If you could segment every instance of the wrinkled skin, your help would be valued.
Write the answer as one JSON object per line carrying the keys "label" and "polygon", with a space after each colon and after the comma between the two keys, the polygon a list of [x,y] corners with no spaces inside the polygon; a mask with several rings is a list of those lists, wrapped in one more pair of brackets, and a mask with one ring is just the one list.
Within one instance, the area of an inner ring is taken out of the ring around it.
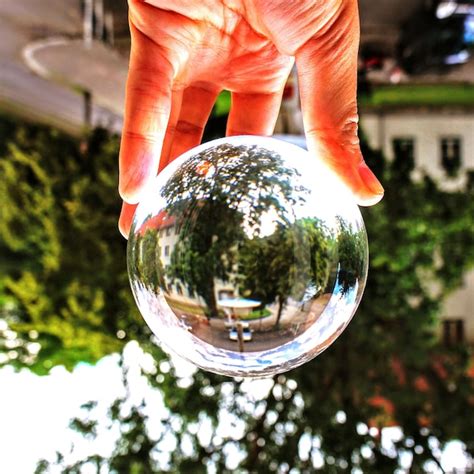
{"label": "wrinkled skin", "polygon": [[135,206],[149,180],[168,163],[184,152],[200,143],[204,128],[219,91],[226,89],[232,92],[232,103],[227,128],[227,135],[254,134],[271,136],[278,114],[284,85],[295,60],[297,68],[305,131],[310,152],[324,159],[351,189],[361,205],[373,205],[383,196],[382,186],[363,161],[357,136],[357,113],[356,94],[359,29],[357,0],[129,0],[132,46],[126,94],[126,107],[120,157],[120,179],[119,190],[124,202],[119,226],[124,236],[128,233]]}

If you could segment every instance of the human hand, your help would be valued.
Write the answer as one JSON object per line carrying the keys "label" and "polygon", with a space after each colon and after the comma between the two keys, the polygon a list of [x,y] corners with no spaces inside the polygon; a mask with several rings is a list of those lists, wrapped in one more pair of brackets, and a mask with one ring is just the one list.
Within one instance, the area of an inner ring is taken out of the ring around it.
{"label": "human hand", "polygon": [[120,156],[120,177],[119,190],[124,201],[119,226],[123,235],[127,237],[135,208],[141,193],[155,174],[179,155],[200,143],[205,125],[217,96],[222,89],[232,91],[232,103],[227,126],[227,135],[271,135],[278,115],[284,86],[295,59],[297,68],[305,132],[309,151],[323,159],[349,187],[361,205],[373,205],[382,198],[383,188],[363,161],[357,136],[357,105],[356,98],[359,27],[357,0],[198,0],[129,0],[132,45],[126,95],[125,117]]}

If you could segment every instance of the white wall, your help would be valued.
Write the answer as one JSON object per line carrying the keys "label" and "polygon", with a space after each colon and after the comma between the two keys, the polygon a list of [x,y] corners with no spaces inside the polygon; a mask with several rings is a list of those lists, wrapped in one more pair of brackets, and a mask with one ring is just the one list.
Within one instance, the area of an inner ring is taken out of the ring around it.
{"label": "white wall", "polygon": [[[444,110],[440,112],[416,111],[395,111],[379,113],[368,112],[362,113],[361,126],[372,148],[381,149],[388,159],[393,159],[392,139],[400,137],[412,137],[415,141],[415,159],[417,169],[425,171],[432,177],[444,188],[449,190],[458,188],[464,184],[467,175],[463,171],[474,170],[474,112],[457,112]],[[443,318],[450,319],[463,319],[466,338],[470,343],[474,344],[474,270],[465,275],[463,287],[452,294],[446,301],[443,311]],[[447,179],[441,164],[441,155],[440,138],[449,136],[459,136],[461,140],[461,153],[462,159],[460,177],[455,179]]]}
{"label": "white wall", "polygon": [[444,137],[456,136],[461,138],[462,169],[467,170],[474,170],[474,112],[419,112],[393,111],[395,112],[371,113],[362,113],[361,120],[361,126],[370,144],[374,148],[382,150],[388,159],[393,159],[392,139],[400,137],[407,137],[414,138],[415,144],[415,156],[417,168],[427,172],[445,188],[454,189],[464,184],[465,176],[455,179],[447,179],[441,164],[441,151],[440,140]]}
{"label": "white wall", "polygon": [[449,319],[464,319],[464,329],[466,338],[470,343],[474,344],[474,270],[465,275],[462,287],[451,295],[446,301],[444,305],[443,314],[444,318]]}

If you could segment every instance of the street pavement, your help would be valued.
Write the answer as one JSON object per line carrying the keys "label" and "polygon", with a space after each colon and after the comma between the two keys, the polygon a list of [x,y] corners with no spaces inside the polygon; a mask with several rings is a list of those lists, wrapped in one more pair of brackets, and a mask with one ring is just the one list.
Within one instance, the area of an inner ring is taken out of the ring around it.
{"label": "street pavement", "polygon": [[[0,2],[0,110],[17,114],[31,120],[37,120],[54,125],[74,134],[80,133],[84,125],[84,104],[82,95],[78,89],[72,88],[74,81],[59,83],[39,77],[31,71],[24,62],[22,55],[23,48],[33,41],[52,36],[62,36],[68,38],[81,38],[82,28],[79,0],[11,0]],[[106,107],[95,105],[92,111],[92,124],[110,126],[115,132],[121,129],[121,117],[116,113],[109,111]],[[74,56],[70,55],[65,64],[74,64]],[[92,68],[90,63],[86,68]]]}
{"label": "street pavement", "polygon": [[[124,93],[128,60],[125,56],[99,42],[94,42],[89,49],[84,46],[82,39],[82,20],[79,0],[4,0],[0,5],[0,110],[16,113],[28,119],[46,122],[73,133],[80,133],[84,126],[84,106],[83,91],[90,91],[93,100],[92,125],[104,126],[116,132],[121,131],[124,102]],[[423,0],[359,0],[360,10],[362,43],[373,42],[384,44],[388,52],[392,51],[400,33],[400,25],[422,5]],[[450,82],[474,82],[474,60],[464,66],[454,69],[440,79]],[[408,82],[440,82],[439,75],[425,75],[414,78],[408,78]],[[50,38],[60,39],[51,43]]]}
{"label": "street pavement", "polygon": [[83,90],[91,91],[95,102],[119,115],[123,114],[125,88],[128,66],[128,60],[112,49],[99,42],[93,42],[91,49],[85,48],[82,39],[70,40],[66,39],[51,45],[43,42],[34,43],[29,50],[33,52],[28,62],[31,67],[31,60],[46,71],[51,79],[57,82],[61,82]]}

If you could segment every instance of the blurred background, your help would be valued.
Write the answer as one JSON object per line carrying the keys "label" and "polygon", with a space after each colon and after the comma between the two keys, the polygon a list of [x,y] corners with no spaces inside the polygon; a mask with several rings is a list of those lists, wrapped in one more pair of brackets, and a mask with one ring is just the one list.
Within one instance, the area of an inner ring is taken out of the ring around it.
{"label": "blurred background", "polygon": [[[256,381],[226,378],[199,371],[179,360],[170,360],[160,351],[137,311],[129,289],[125,257],[126,244],[116,227],[120,204],[117,188],[117,160],[129,47],[126,1],[104,0],[2,0],[0,12],[0,473],[152,473],[156,472],[337,473],[473,472],[474,436],[474,259],[473,230],[474,200],[474,1],[360,0],[361,38],[359,69],[359,103],[364,157],[387,189],[383,203],[363,211],[369,236],[371,260],[366,292],[356,317],[336,343],[317,359],[284,375]],[[296,76],[290,75],[275,132],[298,137],[303,134]],[[221,93],[205,133],[205,140],[223,135],[230,102],[230,94]]]}

